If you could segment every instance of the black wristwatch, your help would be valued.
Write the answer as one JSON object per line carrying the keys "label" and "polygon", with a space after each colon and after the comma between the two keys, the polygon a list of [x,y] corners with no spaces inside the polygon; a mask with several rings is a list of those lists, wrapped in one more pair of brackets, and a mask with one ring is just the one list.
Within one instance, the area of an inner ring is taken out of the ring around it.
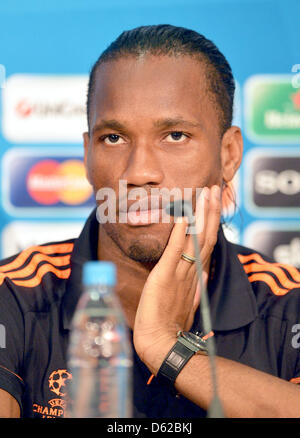
{"label": "black wristwatch", "polygon": [[207,355],[207,346],[206,341],[199,335],[191,332],[179,331],[177,334],[177,341],[167,355],[162,364],[157,374],[157,378],[168,385],[173,387],[175,381],[178,375],[183,368],[189,360],[194,354],[202,354]]}

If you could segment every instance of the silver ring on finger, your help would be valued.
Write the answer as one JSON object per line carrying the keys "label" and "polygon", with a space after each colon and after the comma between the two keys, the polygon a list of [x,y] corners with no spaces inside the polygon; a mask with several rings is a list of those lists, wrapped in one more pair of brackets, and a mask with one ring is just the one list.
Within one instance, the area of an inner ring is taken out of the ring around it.
{"label": "silver ring on finger", "polygon": [[196,258],[187,254],[183,253],[182,252],[181,257],[182,259],[192,264],[196,261]]}

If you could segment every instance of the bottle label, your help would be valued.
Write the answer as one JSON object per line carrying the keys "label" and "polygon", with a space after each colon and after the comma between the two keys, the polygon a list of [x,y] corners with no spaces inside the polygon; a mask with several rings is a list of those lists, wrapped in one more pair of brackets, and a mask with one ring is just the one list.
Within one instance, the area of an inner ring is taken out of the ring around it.
{"label": "bottle label", "polygon": [[73,377],[70,390],[71,405],[69,411],[72,418],[130,418],[132,414],[131,410],[132,402],[132,390],[131,361],[126,360],[125,362],[115,363],[114,364],[109,361],[104,360],[100,360],[98,368],[76,368],[72,370]]}

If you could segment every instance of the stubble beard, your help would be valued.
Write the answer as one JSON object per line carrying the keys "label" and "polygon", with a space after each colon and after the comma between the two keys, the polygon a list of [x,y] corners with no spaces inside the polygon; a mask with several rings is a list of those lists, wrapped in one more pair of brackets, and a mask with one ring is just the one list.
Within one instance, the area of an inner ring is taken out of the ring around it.
{"label": "stubble beard", "polygon": [[126,256],[135,261],[143,264],[147,264],[154,265],[158,262],[162,255],[167,244],[168,237],[164,243],[163,238],[154,238],[148,239],[141,234],[134,238],[129,238],[123,234],[119,227],[108,224],[104,225],[103,226],[107,235],[116,245],[122,252]]}

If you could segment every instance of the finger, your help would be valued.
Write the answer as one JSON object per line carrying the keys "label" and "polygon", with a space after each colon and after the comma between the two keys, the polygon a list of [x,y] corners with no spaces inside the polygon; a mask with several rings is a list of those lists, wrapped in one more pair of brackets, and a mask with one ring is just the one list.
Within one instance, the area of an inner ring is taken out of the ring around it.
{"label": "finger", "polygon": [[[202,293],[201,286],[201,282],[200,282],[198,277],[196,277],[197,283],[196,281],[196,285],[194,288],[194,295],[190,313],[187,319],[186,328],[188,330],[190,329],[193,323],[195,315],[196,312],[199,307],[201,299],[201,291]],[[207,273],[203,271],[202,276],[202,287],[206,287],[207,283],[208,275]]]}
{"label": "finger", "polygon": [[204,271],[202,271],[202,283],[197,276],[197,282],[196,289],[194,294],[193,307],[193,311],[195,312],[198,307],[200,303],[201,297],[202,288],[206,288],[207,287],[208,273]]}
{"label": "finger", "polygon": [[169,273],[175,271],[181,256],[185,242],[186,236],[187,222],[186,218],[177,218],[180,219],[176,221],[171,232],[168,243],[159,261],[159,265],[164,267],[166,274],[171,274]]}
{"label": "finger", "polygon": [[210,197],[209,206],[205,231],[205,239],[204,239],[201,251],[201,257],[203,264],[205,264],[212,252],[217,241],[217,237],[218,231],[220,225],[221,209],[221,202],[220,187],[216,185],[213,185],[210,191]]}
{"label": "finger", "polygon": [[201,250],[205,240],[206,230],[208,222],[208,217],[210,201],[210,190],[208,187],[204,187],[201,193],[201,197],[200,201],[196,205],[195,218],[196,216],[196,231],[199,248]]}
{"label": "finger", "polygon": [[[196,256],[195,255],[194,241],[192,233],[197,233],[197,239],[199,246],[199,253],[204,241],[204,237],[207,219],[207,216],[209,204],[209,190],[206,186],[201,192],[200,196],[196,201],[195,224],[192,228],[189,229],[189,233],[186,238],[186,240],[183,251],[186,254],[192,257]],[[188,261],[182,260],[182,263],[179,264],[177,271],[179,275],[186,275],[190,271],[194,271],[195,269],[194,264],[189,263]]]}
{"label": "finger", "polygon": [[192,233],[196,233],[198,242],[200,248],[202,247],[205,239],[206,229],[208,220],[208,216],[210,200],[210,190],[208,187],[204,187],[201,192],[200,196],[196,203],[195,216],[195,226],[191,230],[189,245],[193,245]]}
{"label": "finger", "polygon": [[200,303],[201,290],[200,281],[198,281],[194,297],[193,304],[193,308],[194,312],[195,312]]}

